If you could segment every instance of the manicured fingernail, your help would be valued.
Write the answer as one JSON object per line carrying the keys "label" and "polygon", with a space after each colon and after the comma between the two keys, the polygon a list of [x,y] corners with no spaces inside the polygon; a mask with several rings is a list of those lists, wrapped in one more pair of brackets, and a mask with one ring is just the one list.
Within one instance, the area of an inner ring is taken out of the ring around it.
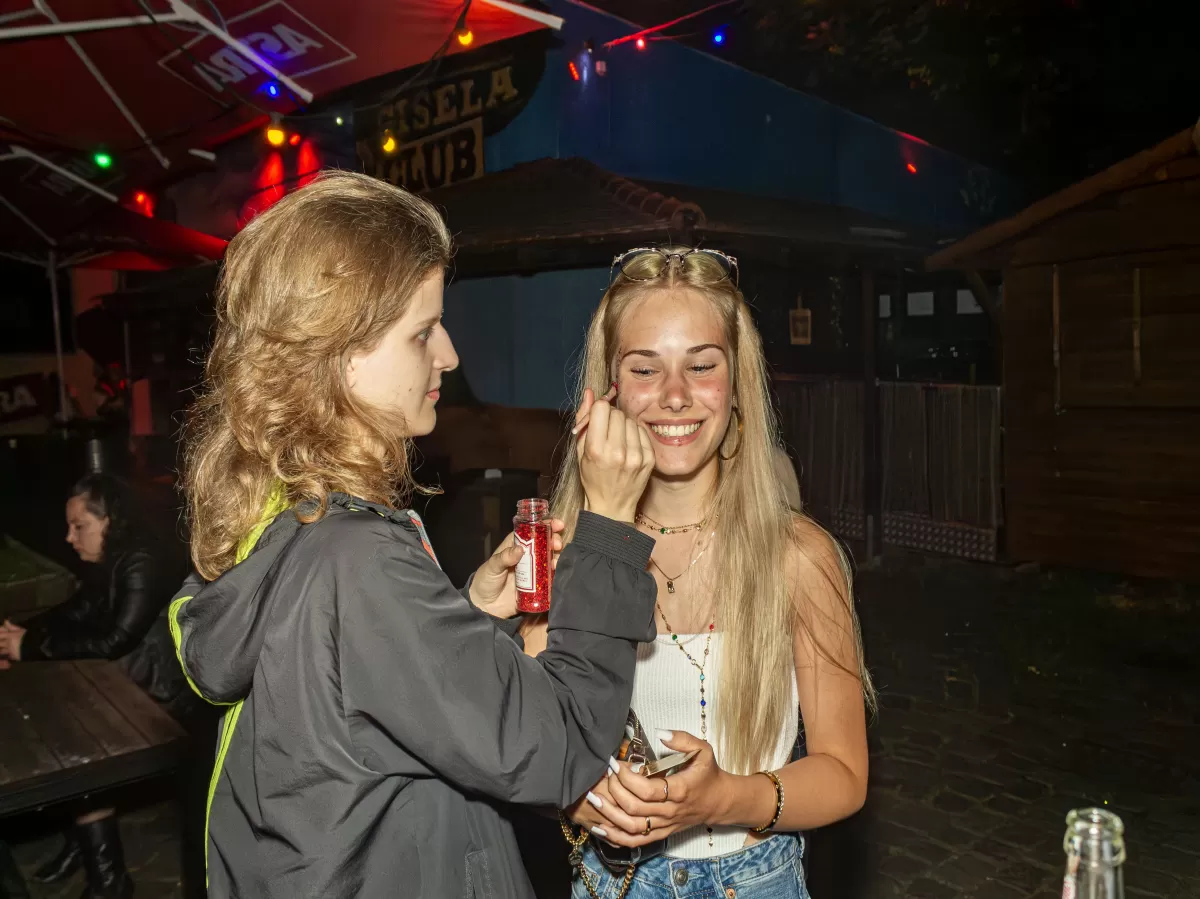
{"label": "manicured fingernail", "polygon": [[641,773],[642,767],[643,767],[642,763],[637,763],[630,767],[632,772],[636,774]]}
{"label": "manicured fingernail", "polygon": [[587,801],[594,807],[598,809],[602,808],[603,803],[600,797],[589,791],[586,795]]}
{"label": "manicured fingernail", "polygon": [[658,741],[665,744],[674,740],[675,736],[674,731],[664,730],[657,730],[654,735]]}
{"label": "manicured fingernail", "polygon": [[607,831],[603,828],[597,825],[591,828],[591,832],[595,835],[603,838],[607,838]]}
{"label": "manicured fingernail", "polygon": [[614,758],[610,757],[609,762],[609,767],[610,771],[614,774],[619,774],[620,769],[618,764]]}

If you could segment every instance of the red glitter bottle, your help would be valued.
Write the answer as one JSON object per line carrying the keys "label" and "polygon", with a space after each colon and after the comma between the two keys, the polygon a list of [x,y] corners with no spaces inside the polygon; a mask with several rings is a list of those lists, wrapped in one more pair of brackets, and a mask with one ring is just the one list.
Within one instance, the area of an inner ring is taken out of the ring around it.
{"label": "red glitter bottle", "polygon": [[550,608],[553,573],[551,566],[551,543],[552,535],[548,500],[535,498],[518,501],[516,515],[513,520],[516,544],[523,549],[523,555],[515,570],[518,611],[525,613],[544,613]]}

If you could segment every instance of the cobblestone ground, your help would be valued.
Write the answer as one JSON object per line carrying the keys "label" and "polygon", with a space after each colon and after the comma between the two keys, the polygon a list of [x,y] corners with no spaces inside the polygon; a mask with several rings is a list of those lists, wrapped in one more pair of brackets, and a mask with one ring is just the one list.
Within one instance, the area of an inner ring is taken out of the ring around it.
{"label": "cobblestone ground", "polygon": [[880,693],[880,712],[871,733],[872,763],[870,797],[862,814],[814,836],[810,883],[814,897],[1052,899],[1061,894],[1064,818],[1068,809],[1088,805],[1105,806],[1121,815],[1127,827],[1126,895],[1172,899],[1200,896],[1200,660],[1196,652],[1200,615],[1196,596],[1167,583],[1133,584],[1096,576],[1016,571],[909,557],[888,559],[880,569],[861,573],[859,594],[868,656]]}
{"label": "cobblestone ground", "polygon": [[[870,797],[862,814],[812,836],[810,886],[815,899],[950,899],[1053,899],[1060,894],[1064,816],[1074,806],[1104,805],[1122,815],[1127,828],[1126,894],[1131,899],[1200,897],[1200,652],[1200,601],[1179,587],[1060,572],[1020,571],[895,555],[877,568],[859,573],[859,595],[868,655],[880,692],[880,711],[871,731],[872,764]],[[138,880],[138,896],[180,897],[177,812],[171,802],[145,800],[121,817],[127,855]],[[30,837],[21,821],[2,828],[26,873],[57,848],[56,836]],[[82,881],[77,878],[64,887],[31,889],[34,899],[77,897]]]}

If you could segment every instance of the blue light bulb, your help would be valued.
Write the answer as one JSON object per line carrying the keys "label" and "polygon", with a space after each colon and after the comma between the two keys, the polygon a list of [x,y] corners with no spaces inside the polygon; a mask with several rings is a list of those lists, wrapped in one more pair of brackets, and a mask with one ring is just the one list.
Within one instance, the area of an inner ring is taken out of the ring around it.
{"label": "blue light bulb", "polygon": [[712,40],[714,44],[719,45],[724,43],[725,37],[724,32],[718,31],[714,33]]}

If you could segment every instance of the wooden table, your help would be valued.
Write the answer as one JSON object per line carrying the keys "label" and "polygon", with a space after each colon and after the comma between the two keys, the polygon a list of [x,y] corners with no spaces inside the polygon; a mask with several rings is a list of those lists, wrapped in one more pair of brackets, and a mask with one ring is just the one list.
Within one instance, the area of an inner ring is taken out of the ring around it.
{"label": "wooden table", "polygon": [[168,772],[180,763],[186,743],[184,730],[113,663],[100,660],[69,662],[17,662],[8,670],[0,670],[0,816],[10,815]]}

